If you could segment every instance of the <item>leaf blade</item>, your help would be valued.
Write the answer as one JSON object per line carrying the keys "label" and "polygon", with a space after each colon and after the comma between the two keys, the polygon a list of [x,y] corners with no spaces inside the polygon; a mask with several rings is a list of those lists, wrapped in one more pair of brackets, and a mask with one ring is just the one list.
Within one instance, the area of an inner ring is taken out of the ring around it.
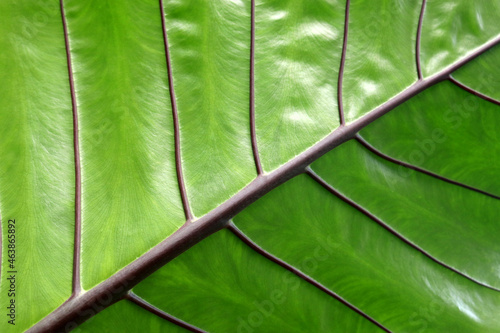
{"label": "leaf blade", "polygon": [[136,4],[130,1],[119,6],[108,3],[81,3],[66,1],[65,5],[73,65],[79,120],[82,179],[82,287],[88,290],[112,275],[179,228],[185,222],[175,170],[174,139],[171,107],[169,99],[167,74],[158,4],[152,1]]}
{"label": "leaf blade", "polygon": [[[7,1],[0,4],[0,30],[2,34],[0,41],[1,52],[0,57],[0,123],[0,149],[2,153],[0,167],[0,205],[2,232],[0,301],[5,311],[14,298],[17,315],[14,326],[6,322],[11,319],[5,315],[0,324],[0,330],[5,331],[13,327],[24,330],[50,313],[71,295],[74,222],[74,179],[72,119],[67,70],[65,59],[64,37],[57,4],[45,5],[32,3],[28,1]],[[9,262],[14,253],[10,252],[15,228],[15,261]],[[21,305],[38,302],[39,306],[31,308]],[[8,281],[9,275],[16,275],[14,280]],[[8,220],[16,220],[14,224]]]}

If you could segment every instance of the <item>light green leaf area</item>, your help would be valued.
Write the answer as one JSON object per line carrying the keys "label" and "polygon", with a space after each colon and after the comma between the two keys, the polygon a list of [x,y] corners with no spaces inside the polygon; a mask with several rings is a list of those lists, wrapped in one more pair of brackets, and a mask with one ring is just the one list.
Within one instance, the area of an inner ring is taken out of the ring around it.
{"label": "light green leaf area", "polygon": [[89,289],[110,276],[168,236],[184,223],[184,218],[175,169],[173,126],[172,114],[169,97],[166,65],[159,8],[155,1],[126,2],[78,1],[66,1],[65,6],[69,32],[79,118],[82,176],[82,284],[84,289]]}
{"label": "light green leaf area", "polygon": [[469,63],[453,73],[453,77],[465,85],[485,95],[497,100],[500,100],[500,66],[498,65],[500,62],[500,47],[494,47],[479,58]]}
{"label": "light green leaf area", "polygon": [[315,1],[313,6],[309,0],[275,0],[271,1],[256,1],[255,99],[256,131],[260,157],[265,171],[272,171],[308,148],[339,126],[339,119],[337,99],[337,81],[341,55],[344,25],[344,1]]}
{"label": "light green leaf area", "polygon": [[439,71],[451,65],[458,60],[471,53],[475,49],[499,35],[498,22],[500,18],[500,2],[488,0],[484,1],[452,0],[428,0],[423,22],[421,52],[422,69],[424,77],[430,76]]}
{"label": "light green leaf area", "polygon": [[395,0],[372,1],[368,0],[351,1],[349,20],[349,30],[343,86],[343,100],[346,123],[352,122],[399,93],[416,81],[417,73],[415,56],[417,28],[422,1],[418,0],[405,1]]}
{"label": "light green leaf area", "polygon": [[[377,155],[356,139],[343,143],[310,165],[325,182],[322,186],[309,169],[256,201],[236,216],[233,223],[267,253],[249,246],[228,229],[217,232],[179,256],[133,288],[136,294],[165,312],[209,332],[381,332],[376,323],[394,332],[500,332],[500,200],[500,158],[499,141],[500,105],[459,87],[460,83],[498,101],[500,48],[493,48],[451,75],[459,84],[447,80],[430,86],[448,67],[471,59],[499,40],[500,3],[496,1],[426,0],[419,54],[415,53],[422,0],[350,0],[344,73],[340,73],[347,2],[339,0],[255,0],[157,0],[63,1],[64,17],[57,0],[0,2],[0,205],[1,223],[0,332],[24,332],[71,297],[74,268],[80,265],[83,294],[136,260],[137,267],[146,267],[143,255],[182,227],[187,220],[180,194],[185,188],[193,223],[225,202],[219,221],[210,214],[195,232],[196,238],[253,200],[252,196],[299,172],[300,162],[267,176],[297,156],[314,158],[338,141],[314,145],[340,127],[339,107],[344,109],[345,125],[336,134],[340,142],[354,136],[352,123],[380,107],[383,112],[405,99],[396,109],[367,126],[359,134],[381,153]],[[175,332],[184,330],[127,300],[121,300],[76,329],[85,332]],[[76,172],[75,159],[81,163],[81,259],[75,263],[75,239],[80,239],[75,223]],[[15,274],[16,326],[8,325],[6,311],[12,298],[10,275]],[[80,157],[74,155],[73,101],[76,108]],[[254,154],[259,156],[264,172],[251,190],[240,192],[258,176]],[[252,139],[251,101],[255,101],[255,135]],[[15,219],[16,260],[12,261],[13,228]],[[424,79],[418,82],[417,63],[419,56]],[[412,165],[421,171],[401,166],[391,157]],[[179,248],[198,241],[188,235]],[[252,16],[255,24],[255,46],[252,53]],[[74,80],[74,101],[70,87],[70,73]],[[303,273],[292,275],[286,264]],[[75,292],[74,304],[83,299]]]}
{"label": "light green leaf area", "polygon": [[165,1],[166,24],[172,62],[173,80],[179,114],[182,161],[188,196],[195,216],[202,216],[233,195],[257,176],[253,159],[250,132],[249,107],[250,81],[250,2],[220,0],[214,1],[192,1]]}
{"label": "light green leaf area", "polygon": [[[157,307],[208,332],[236,332],[240,333],[263,332],[316,332],[335,331],[360,332],[379,332],[378,328],[361,316],[281,267],[257,254],[229,231],[224,229],[198,244],[149,277],[133,289],[135,293]],[[316,246],[321,248],[321,254],[332,249]]]}
{"label": "light green leaf area", "polygon": [[169,322],[162,318],[158,317],[143,309],[137,305],[127,300],[123,300],[104,310],[72,331],[74,333],[113,333],[117,332],[136,333],[142,332],[153,333],[188,333],[189,331]]}
{"label": "light green leaf area", "polygon": [[[2,233],[0,299],[1,313],[0,332],[21,332],[51,312],[71,295],[74,227],[74,175],[72,118],[64,40],[58,4],[46,4],[29,1],[1,1],[0,6],[0,198],[1,227]],[[8,323],[10,311],[11,298],[15,300],[15,326]],[[8,251],[15,238],[15,253]],[[15,220],[15,234],[14,225],[9,220]],[[8,278],[15,274],[15,279]]]}

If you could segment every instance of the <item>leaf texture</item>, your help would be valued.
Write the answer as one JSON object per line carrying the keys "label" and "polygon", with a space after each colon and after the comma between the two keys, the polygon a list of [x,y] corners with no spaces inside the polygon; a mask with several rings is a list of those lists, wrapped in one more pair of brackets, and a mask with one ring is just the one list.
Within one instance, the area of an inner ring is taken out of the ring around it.
{"label": "leaf texture", "polygon": [[101,332],[105,333],[122,332],[158,332],[187,333],[189,331],[178,326],[163,319],[153,315],[149,312],[130,302],[123,300],[105,310],[91,320],[71,331],[76,333],[81,332]]}
{"label": "leaf texture", "polygon": [[337,100],[337,80],[342,47],[345,4],[340,1],[319,1],[313,6],[308,0],[296,1],[289,0],[257,2],[255,12],[255,40],[255,101],[256,135],[260,157],[264,170],[269,172],[275,169],[314,144],[340,125]]}
{"label": "leaf texture", "polygon": [[114,4],[110,2],[69,2],[65,6],[74,73],[81,153],[82,183],[82,288],[87,290],[95,286],[172,233],[185,222],[175,170],[174,138],[161,26],[157,4],[153,2]]}
{"label": "leaf texture", "polygon": [[343,97],[346,122],[350,123],[388,100],[407,88],[417,80],[417,72],[415,59],[417,30],[422,2],[413,0],[404,2],[397,0],[376,2],[365,0],[367,1],[352,1],[349,13],[348,39],[345,70],[343,78]]}
{"label": "leaf texture", "polygon": [[[221,1],[165,1],[166,25],[172,62],[173,82],[179,114],[181,157],[189,199],[195,216],[202,216],[233,195],[256,177],[250,134],[249,106],[250,20],[250,2],[219,0]],[[153,6],[157,3],[151,0]]]}
{"label": "leaf texture", "polygon": [[499,32],[495,23],[498,18],[500,3],[493,1],[486,1],[479,3],[475,3],[468,1],[458,1],[448,0],[442,1],[428,0],[422,28],[422,45],[421,52],[423,75],[426,77],[446,67],[451,65],[459,59],[471,53],[474,49],[498,36]]}
{"label": "leaf texture", "polygon": [[500,100],[500,94],[497,88],[499,83],[498,69],[497,62],[500,56],[500,49],[495,48],[475,61],[470,63],[453,73],[453,77],[460,82],[474,91],[487,97],[492,98],[497,102]]}
{"label": "leaf texture", "polygon": [[[0,23],[0,98],[1,104],[0,125],[0,207],[2,227],[2,260],[0,292],[0,302],[3,310],[9,305],[10,271],[24,272],[16,275],[16,284],[23,292],[16,295],[16,302],[27,305],[36,302],[36,307],[18,307],[18,316],[22,319],[12,331],[20,332],[50,313],[71,295],[73,257],[74,217],[74,176],[72,115],[66,64],[65,47],[60,14],[57,4],[46,8],[42,3],[35,4],[28,1],[3,1],[0,5],[1,18]],[[17,256],[13,267],[9,261],[9,226],[14,224],[8,220],[15,220]],[[2,313],[0,331],[8,331],[7,317]]]}
{"label": "leaf texture", "polygon": [[[17,326],[0,321],[0,331],[163,332],[492,332],[500,330],[500,269],[498,219],[500,208],[498,130],[498,47],[488,50],[500,41],[498,4],[494,1],[436,0],[411,1],[323,0],[314,1],[234,0],[46,1],[40,4],[10,0],[0,3],[0,126],[1,306],[10,303],[8,274],[16,274]],[[9,266],[10,223],[16,219],[16,259],[14,268]]]}

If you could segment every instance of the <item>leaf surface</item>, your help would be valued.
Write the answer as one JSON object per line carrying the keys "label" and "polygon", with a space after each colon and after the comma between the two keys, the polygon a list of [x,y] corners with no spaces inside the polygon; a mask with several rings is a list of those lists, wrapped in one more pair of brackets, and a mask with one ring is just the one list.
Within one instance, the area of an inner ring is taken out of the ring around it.
{"label": "leaf surface", "polygon": [[71,332],[101,332],[105,333],[122,332],[158,332],[187,333],[189,331],[178,326],[163,319],[153,315],[149,312],[128,301],[120,301],[111,307],[107,308],[97,316],[88,321]]}
{"label": "leaf surface", "polygon": [[[22,293],[16,295],[17,305],[37,302],[37,307],[17,307],[18,318],[22,318],[13,331],[22,331],[51,312],[71,295],[74,227],[74,179],[72,119],[64,42],[58,5],[47,7],[27,1],[3,1],[0,5],[0,32],[0,123],[0,204],[2,235],[0,301],[3,310],[0,331],[8,330],[6,309],[10,304],[10,275],[16,275],[12,281]],[[17,253],[9,252],[9,239],[15,238]]]}
{"label": "leaf surface", "polygon": [[101,282],[172,233],[183,224],[184,218],[175,169],[173,122],[171,115],[161,24],[156,3],[150,1],[138,3],[86,2],[68,1],[65,7],[74,72],[74,78],[78,111],[82,182],[82,287],[87,290]]}
{"label": "leaf surface", "polygon": [[[0,206],[2,234],[0,306],[10,303],[8,274],[16,274],[17,324],[13,327],[5,320],[0,323],[0,331],[68,331],[98,313],[76,331],[148,331],[241,332],[265,331],[442,332],[498,331],[500,302],[498,226],[499,204],[498,95],[497,64],[499,38],[499,5],[493,1],[346,1],[209,1],[181,0],[99,1],[51,0],[43,4],[3,1],[0,10],[0,120]],[[12,219],[16,220],[16,273],[9,273],[9,237]]]}
{"label": "leaf surface", "polygon": [[257,2],[255,12],[255,101],[256,135],[261,162],[265,171],[272,171],[313,145],[340,125],[337,98],[337,80],[342,47],[345,4],[341,1],[318,1],[313,7],[308,0],[289,1],[271,1]]}
{"label": "leaf surface", "polygon": [[[164,7],[167,31],[172,63],[173,81],[179,115],[181,159],[185,177],[187,193],[195,216],[202,216],[233,195],[251,181],[256,175],[250,137],[249,103],[250,23],[250,2],[218,0],[216,1],[165,1]],[[157,2],[149,1],[155,7]]]}
{"label": "leaf surface", "polygon": [[470,53],[481,45],[498,36],[499,32],[496,23],[500,7],[500,3],[493,1],[486,1],[478,3],[467,1],[462,1],[446,0],[442,1],[436,0],[428,0],[422,27],[422,67],[424,76],[429,76],[440,70],[450,65]]}
{"label": "leaf surface", "polygon": [[365,0],[367,1],[353,1],[350,5],[348,39],[345,69],[343,80],[343,98],[346,122],[349,123],[359,118],[404,90],[417,80],[417,72],[415,59],[417,30],[422,2],[414,0],[403,2],[396,0],[377,2]]}
{"label": "leaf surface", "polygon": [[453,72],[453,77],[461,83],[474,90],[496,100],[496,101],[500,100],[500,93],[498,89],[499,81],[499,68],[497,65],[500,54],[500,48],[495,48],[478,59],[461,68],[454,73]]}

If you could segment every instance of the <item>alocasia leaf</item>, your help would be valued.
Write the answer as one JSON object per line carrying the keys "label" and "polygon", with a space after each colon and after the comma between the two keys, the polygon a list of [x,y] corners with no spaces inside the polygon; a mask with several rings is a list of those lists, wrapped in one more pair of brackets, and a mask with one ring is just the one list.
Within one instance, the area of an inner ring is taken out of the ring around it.
{"label": "alocasia leaf", "polygon": [[417,1],[320,0],[316,1],[232,0],[51,1],[4,0],[0,4],[0,204],[2,240],[0,296],[1,332],[140,332],[332,332],[494,332],[500,330],[499,155],[500,100],[498,74],[500,31],[500,3],[493,1],[439,0]]}

